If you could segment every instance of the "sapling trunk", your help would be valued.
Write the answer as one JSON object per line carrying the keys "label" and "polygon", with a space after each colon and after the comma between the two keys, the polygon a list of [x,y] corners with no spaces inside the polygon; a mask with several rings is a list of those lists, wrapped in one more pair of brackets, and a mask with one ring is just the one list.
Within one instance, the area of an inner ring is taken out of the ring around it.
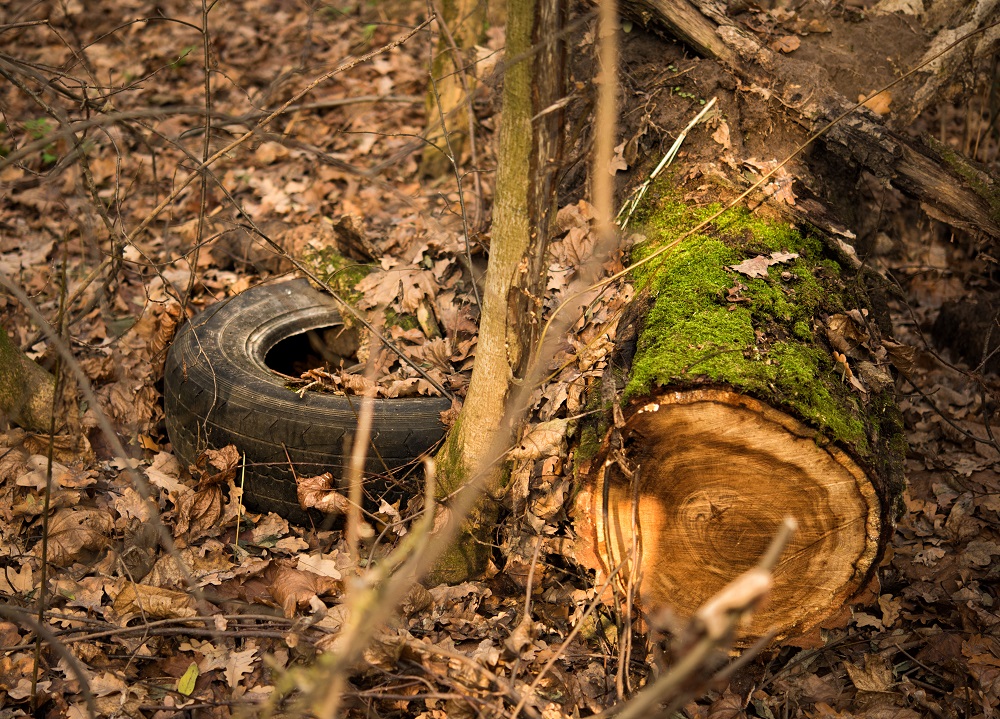
{"label": "sapling trunk", "polygon": [[50,432],[51,414],[53,410],[53,398],[55,386],[55,377],[29,358],[14,344],[5,330],[0,326],[0,410],[11,420],[25,429],[38,432]]}
{"label": "sapling trunk", "polygon": [[546,282],[545,254],[556,211],[555,176],[561,153],[561,114],[557,109],[541,115],[564,96],[564,54],[558,33],[564,13],[562,0],[513,0],[508,3],[502,113],[489,262],[484,291],[475,366],[462,412],[438,457],[441,497],[446,497],[473,482],[484,490],[455,546],[441,559],[431,581],[460,581],[483,570],[490,555],[490,535],[495,526],[504,479],[503,465],[495,461],[511,440],[521,410],[511,402],[514,386],[527,375],[530,352],[540,333],[541,303]]}

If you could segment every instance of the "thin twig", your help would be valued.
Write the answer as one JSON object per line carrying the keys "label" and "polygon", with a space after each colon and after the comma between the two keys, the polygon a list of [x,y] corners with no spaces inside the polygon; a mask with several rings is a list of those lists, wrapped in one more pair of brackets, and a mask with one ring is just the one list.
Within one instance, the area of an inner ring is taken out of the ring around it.
{"label": "thin twig", "polygon": [[26,625],[29,629],[46,642],[67,665],[72,673],[76,678],[80,686],[80,692],[84,698],[90,719],[96,719],[98,712],[94,696],[90,688],[88,674],[85,668],[77,658],[64,643],[54,636],[51,630],[31,616],[16,608],[0,604],[0,616],[22,625]]}
{"label": "thin twig", "polygon": [[564,654],[566,649],[584,627],[586,621],[600,603],[604,593],[629,561],[631,557],[626,557],[612,571],[598,590],[586,609],[571,631],[538,673],[522,698],[506,719],[516,719],[524,708],[527,702],[531,700],[540,683],[547,673]]}

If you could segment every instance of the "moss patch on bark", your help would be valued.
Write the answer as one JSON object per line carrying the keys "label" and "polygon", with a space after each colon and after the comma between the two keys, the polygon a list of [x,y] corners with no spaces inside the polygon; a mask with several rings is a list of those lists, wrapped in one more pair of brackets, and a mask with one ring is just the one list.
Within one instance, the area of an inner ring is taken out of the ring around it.
{"label": "moss patch on bark", "polygon": [[[830,439],[844,443],[863,455],[869,450],[861,398],[845,381],[829,349],[816,336],[822,329],[822,316],[864,307],[842,276],[841,268],[825,254],[822,241],[781,222],[759,219],[743,208],[728,211],[702,231],[634,271],[637,288],[650,294],[653,302],[642,329],[625,394],[626,398],[639,397],[659,387],[696,382],[721,383],[776,404],[782,404],[821,430]],[[633,260],[640,260],[687,231],[718,210],[718,206],[691,208],[661,188],[661,195],[648,201],[639,218],[646,239],[633,249]],[[751,278],[729,268],[746,260],[778,252],[796,253],[800,256],[770,266],[766,278]]]}

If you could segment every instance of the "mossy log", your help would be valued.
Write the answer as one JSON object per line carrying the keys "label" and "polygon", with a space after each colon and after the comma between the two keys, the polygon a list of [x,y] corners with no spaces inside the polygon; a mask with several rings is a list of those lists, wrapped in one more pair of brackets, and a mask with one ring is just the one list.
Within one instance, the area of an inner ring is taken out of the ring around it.
{"label": "mossy log", "polygon": [[850,112],[856,103],[836,92],[827,68],[764,47],[757,37],[726,15],[726,4],[713,0],[622,0],[622,11],[643,25],[661,26],[704,56],[715,59],[747,86],[765,88],[785,109],[787,116],[812,132],[826,126],[829,121],[847,113],[842,121],[828,128],[822,140],[828,150],[845,161],[865,169],[924,204],[937,218],[965,231],[1000,240],[1000,185],[983,167],[927,136],[926,144],[894,130],[874,113],[862,107]]}
{"label": "mossy log", "polygon": [[[620,323],[614,367],[604,377],[622,397],[622,413],[591,464],[577,499],[575,515],[585,561],[606,576],[635,550],[640,558],[630,576],[628,562],[618,576],[619,585],[637,584],[641,608],[648,613],[666,606],[685,617],[735,576],[757,563],[785,516],[794,517],[799,528],[775,573],[775,589],[745,631],[755,637],[775,626],[783,636],[807,629],[840,610],[870,579],[892,530],[903,484],[901,468],[905,445],[882,337],[878,299],[863,277],[844,269],[820,237],[801,233],[783,222],[759,220],[744,210],[731,210],[705,229],[634,271],[638,297]],[[651,201],[641,241],[634,250],[633,260],[641,259],[694,226],[716,208],[691,209],[667,196]]]}

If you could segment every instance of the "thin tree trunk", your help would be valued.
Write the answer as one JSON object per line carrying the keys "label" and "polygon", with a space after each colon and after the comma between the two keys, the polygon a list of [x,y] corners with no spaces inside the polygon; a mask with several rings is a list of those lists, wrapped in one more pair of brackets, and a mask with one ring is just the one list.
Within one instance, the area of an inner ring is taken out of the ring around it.
{"label": "thin tree trunk", "polygon": [[0,327],[0,411],[15,423],[28,430],[40,432],[49,432],[55,382],[53,376],[26,356],[11,340],[4,329]]}
{"label": "thin tree trunk", "polygon": [[[476,86],[475,65],[473,61],[474,48],[483,36],[487,4],[481,0],[443,0],[440,10],[441,35],[431,69],[435,82],[427,92],[427,139],[441,148],[452,153],[456,162],[460,162],[469,140],[471,116],[470,112],[471,96]],[[450,158],[444,153],[428,146],[421,159],[421,174],[430,177],[441,177],[451,171]]]}
{"label": "thin tree trunk", "polygon": [[495,526],[504,479],[503,466],[493,460],[509,445],[522,409],[511,401],[515,386],[527,376],[529,354],[540,332],[541,303],[546,281],[544,258],[556,207],[555,178],[561,152],[561,115],[558,110],[539,115],[564,96],[563,43],[555,39],[564,13],[562,0],[515,0],[509,1],[503,99],[491,245],[475,365],[466,400],[457,423],[437,459],[442,496],[451,495],[475,479],[484,490],[455,546],[443,557],[431,579],[457,582],[484,569],[489,557],[489,535]]}

